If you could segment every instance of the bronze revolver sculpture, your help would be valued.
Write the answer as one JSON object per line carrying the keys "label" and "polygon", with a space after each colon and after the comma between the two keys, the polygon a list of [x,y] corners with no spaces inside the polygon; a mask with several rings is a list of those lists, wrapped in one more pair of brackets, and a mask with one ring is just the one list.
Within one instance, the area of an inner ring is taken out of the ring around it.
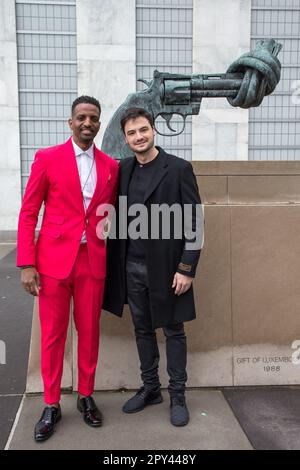
{"label": "bronze revolver sculpture", "polygon": [[[125,158],[132,155],[125,141],[120,122],[122,116],[126,109],[133,107],[139,107],[144,108],[153,115],[154,123],[160,115],[165,121],[171,133],[164,134],[155,127],[158,134],[171,136],[178,135],[184,131],[187,116],[199,114],[202,98],[210,98],[225,97],[232,106],[244,108],[259,106],[264,97],[272,93],[280,80],[281,66],[277,56],[283,45],[272,39],[258,41],[254,50],[243,55],[237,60],[231,64],[225,74],[213,74],[185,75],[155,72],[151,81],[140,80],[149,87],[145,90],[130,94],[114,114],[107,127],[103,139],[102,150],[109,155],[117,159]],[[171,120],[174,115],[179,115],[182,120],[182,127],[178,132],[171,127]]]}

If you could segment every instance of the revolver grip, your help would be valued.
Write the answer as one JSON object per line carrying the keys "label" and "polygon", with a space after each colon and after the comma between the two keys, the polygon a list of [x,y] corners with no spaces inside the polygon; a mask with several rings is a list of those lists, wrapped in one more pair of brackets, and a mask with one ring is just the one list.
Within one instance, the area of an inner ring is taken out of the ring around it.
{"label": "revolver grip", "polygon": [[138,92],[129,95],[126,99],[115,112],[109,122],[104,134],[101,150],[108,155],[118,160],[133,156],[132,152],[125,140],[125,136],[121,127],[121,120],[125,112],[132,107],[144,108],[152,115],[154,115],[152,107],[152,98],[150,94],[146,92]]}

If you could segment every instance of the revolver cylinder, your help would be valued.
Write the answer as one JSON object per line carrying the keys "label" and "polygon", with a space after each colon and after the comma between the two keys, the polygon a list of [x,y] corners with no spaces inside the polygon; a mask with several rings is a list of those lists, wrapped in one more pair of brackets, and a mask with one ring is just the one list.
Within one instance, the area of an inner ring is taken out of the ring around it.
{"label": "revolver cylinder", "polygon": [[191,76],[191,80],[174,80],[168,79],[164,80],[163,97],[165,104],[170,105],[187,105],[193,103],[201,102],[202,98],[207,97],[213,98],[220,97],[234,97],[237,95],[242,83],[243,74],[234,73],[236,74],[203,75]]}

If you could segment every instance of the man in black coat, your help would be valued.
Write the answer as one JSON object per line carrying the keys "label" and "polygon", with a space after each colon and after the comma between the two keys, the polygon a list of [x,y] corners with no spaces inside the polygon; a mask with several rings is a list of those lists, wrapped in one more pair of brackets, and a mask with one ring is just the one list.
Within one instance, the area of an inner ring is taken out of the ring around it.
{"label": "man in black coat", "polygon": [[146,405],[162,402],[158,372],[159,354],[155,330],[162,326],[166,339],[167,369],[170,379],[168,390],[170,395],[171,423],[176,426],[186,425],[190,419],[185,400],[187,346],[183,322],[195,319],[195,309],[192,284],[203,243],[203,213],[196,180],[190,163],[180,158],[168,154],[161,148],[154,145],[155,132],[152,116],[142,108],[130,108],[124,115],[121,122],[126,141],[135,156],[121,161],[119,167],[119,200],[116,217],[108,239],[106,288],[103,308],[117,315],[122,316],[124,304],[129,304],[135,331],[137,347],[141,365],[141,376],[143,385],[134,397],[127,401],[123,407],[123,412],[132,413],[142,410]]}

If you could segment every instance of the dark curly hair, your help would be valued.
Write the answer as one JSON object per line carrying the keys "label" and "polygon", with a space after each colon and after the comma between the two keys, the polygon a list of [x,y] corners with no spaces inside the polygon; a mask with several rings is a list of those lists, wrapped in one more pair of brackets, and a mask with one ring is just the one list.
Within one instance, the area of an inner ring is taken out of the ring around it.
{"label": "dark curly hair", "polygon": [[148,121],[152,128],[154,127],[154,121],[152,115],[146,110],[142,108],[139,108],[134,107],[127,109],[121,119],[121,125],[123,132],[124,133],[125,126],[128,121],[132,119],[135,119],[139,117],[145,117]]}

